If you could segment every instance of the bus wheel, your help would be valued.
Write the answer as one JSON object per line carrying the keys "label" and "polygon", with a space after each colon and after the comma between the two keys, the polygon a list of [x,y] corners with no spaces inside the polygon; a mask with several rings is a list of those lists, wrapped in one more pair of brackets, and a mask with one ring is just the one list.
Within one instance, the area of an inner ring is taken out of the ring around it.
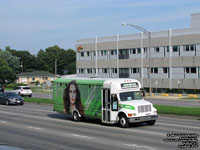
{"label": "bus wheel", "polygon": [[81,119],[76,111],[74,111],[73,116],[73,120],[77,122],[79,122]]}
{"label": "bus wheel", "polygon": [[147,121],[147,124],[150,125],[154,125],[156,121],[157,120],[150,120],[152,121]]}
{"label": "bus wheel", "polygon": [[129,127],[129,123],[127,117],[123,114],[124,115],[120,115],[119,118],[119,122],[118,122],[120,127],[125,128]]}

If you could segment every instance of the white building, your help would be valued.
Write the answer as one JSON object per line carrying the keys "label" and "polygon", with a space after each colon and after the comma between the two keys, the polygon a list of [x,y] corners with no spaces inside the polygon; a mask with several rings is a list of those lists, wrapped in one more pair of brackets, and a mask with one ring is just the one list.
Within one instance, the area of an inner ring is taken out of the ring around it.
{"label": "white building", "polygon": [[[77,49],[77,57],[76,55],[77,63],[76,65],[77,69],[77,75],[80,77],[87,77],[96,76],[105,78],[134,78],[140,80],[144,88],[148,88],[150,86],[149,82],[151,82],[151,88],[170,89],[200,89],[200,13],[191,14],[191,28],[182,29],[151,32],[150,45],[150,60],[149,57],[149,39],[147,35],[142,33],[134,34],[110,36],[78,40],[76,45]],[[151,69],[151,73],[147,72]]]}

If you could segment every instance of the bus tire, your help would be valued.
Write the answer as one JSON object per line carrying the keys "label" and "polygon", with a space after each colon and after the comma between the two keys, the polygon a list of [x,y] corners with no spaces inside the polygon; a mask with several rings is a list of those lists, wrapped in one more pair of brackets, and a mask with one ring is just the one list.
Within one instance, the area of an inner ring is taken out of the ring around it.
{"label": "bus tire", "polygon": [[129,127],[129,123],[127,118],[126,115],[123,114],[119,116],[119,122],[118,122],[120,127],[124,128],[128,128]]}
{"label": "bus tire", "polygon": [[154,125],[156,121],[157,120],[153,120],[145,122],[149,125]]}
{"label": "bus tire", "polygon": [[74,111],[72,116],[74,121],[77,122],[79,122],[81,119],[79,116],[77,111]]}

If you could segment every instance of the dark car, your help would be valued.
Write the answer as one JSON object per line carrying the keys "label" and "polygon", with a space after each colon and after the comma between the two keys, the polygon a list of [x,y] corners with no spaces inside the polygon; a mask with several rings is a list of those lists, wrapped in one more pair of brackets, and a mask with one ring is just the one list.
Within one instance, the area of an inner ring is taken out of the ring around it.
{"label": "dark car", "polygon": [[0,86],[0,92],[4,92],[4,87],[1,83]]}
{"label": "dark car", "polygon": [[0,104],[6,104],[7,105],[14,104],[18,105],[16,104],[23,105],[24,103],[24,99],[20,96],[13,92],[0,92]]}

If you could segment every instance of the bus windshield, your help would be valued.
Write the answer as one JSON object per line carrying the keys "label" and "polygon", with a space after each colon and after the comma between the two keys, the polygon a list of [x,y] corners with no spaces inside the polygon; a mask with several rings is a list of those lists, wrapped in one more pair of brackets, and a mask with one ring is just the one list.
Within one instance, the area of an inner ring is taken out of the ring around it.
{"label": "bus windshield", "polygon": [[123,92],[119,94],[121,102],[122,101],[128,101],[135,100],[139,100],[143,99],[143,97],[141,93],[141,91],[131,91],[127,92]]}

